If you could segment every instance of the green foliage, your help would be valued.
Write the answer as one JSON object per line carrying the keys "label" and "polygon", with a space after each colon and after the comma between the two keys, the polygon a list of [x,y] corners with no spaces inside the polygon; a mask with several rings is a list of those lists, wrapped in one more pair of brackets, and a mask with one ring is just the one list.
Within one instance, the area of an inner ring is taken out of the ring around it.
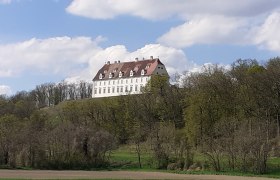
{"label": "green foliage", "polygon": [[[170,85],[166,76],[153,76],[142,94],[106,98],[88,99],[91,88],[85,83],[81,82],[79,86],[73,85],[47,83],[36,87],[35,91],[27,92],[21,92],[11,97],[0,96],[0,167],[24,167],[54,169],[131,168],[154,168],[184,170],[200,169],[208,170],[253,173],[260,174],[279,171],[280,127],[280,61],[278,57],[269,60],[266,65],[259,65],[256,60],[238,60],[232,64],[232,68],[228,71],[215,65],[206,67],[203,72],[191,74],[182,78],[182,88]],[[129,151],[120,149],[116,150],[119,146],[123,147],[127,145],[133,149]]]}

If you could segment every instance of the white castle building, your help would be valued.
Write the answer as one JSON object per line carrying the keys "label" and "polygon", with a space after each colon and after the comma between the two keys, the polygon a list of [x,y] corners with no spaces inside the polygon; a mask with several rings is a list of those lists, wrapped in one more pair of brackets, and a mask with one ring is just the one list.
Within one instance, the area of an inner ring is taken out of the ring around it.
{"label": "white castle building", "polygon": [[96,75],[93,80],[93,89],[92,96],[93,98],[102,97],[106,97],[123,95],[134,94],[140,94],[142,89],[147,83],[150,79],[152,75],[168,75],[168,74],[164,65],[158,58],[153,58],[151,55],[150,59],[137,60],[138,58],[131,62],[124,62],[116,61],[113,63],[108,62],[100,69]]}

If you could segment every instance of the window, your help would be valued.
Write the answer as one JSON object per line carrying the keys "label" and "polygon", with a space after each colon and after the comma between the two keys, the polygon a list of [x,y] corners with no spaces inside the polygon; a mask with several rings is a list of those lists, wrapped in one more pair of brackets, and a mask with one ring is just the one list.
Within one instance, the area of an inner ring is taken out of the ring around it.
{"label": "window", "polygon": [[134,91],[133,90],[133,85],[131,85],[130,88],[130,92]]}
{"label": "window", "polygon": [[101,88],[99,88],[99,94],[101,94]]}
{"label": "window", "polygon": [[140,88],[141,92],[144,88],[144,87],[141,83]]}
{"label": "window", "polygon": [[100,82],[100,87],[101,85],[101,80]]}
{"label": "window", "polygon": [[109,76],[109,78],[113,78],[114,77],[114,73],[110,73]]}
{"label": "window", "polygon": [[141,76],[141,84],[143,82],[143,78]]}
{"label": "window", "polygon": [[123,80],[121,80],[121,84],[123,84]]}
{"label": "window", "polygon": [[136,77],[136,83],[138,83],[138,79]]}
{"label": "window", "polygon": [[119,86],[117,86],[117,93],[119,93]]}
{"label": "window", "polygon": [[109,86],[111,82],[109,80],[108,84]]}
{"label": "window", "polygon": [[94,82],[95,87],[97,84],[97,82]]}
{"label": "window", "polygon": [[137,93],[138,89],[138,85],[135,85],[135,90]]}
{"label": "window", "polygon": [[104,75],[101,73],[100,72],[99,79],[103,79]]}
{"label": "window", "polygon": [[120,87],[120,91],[122,94],[123,90],[123,86]]}
{"label": "window", "polygon": [[103,88],[103,92],[105,95],[106,91],[106,88]]}
{"label": "window", "polygon": [[128,92],[128,86],[125,86],[125,92]]}
{"label": "window", "polygon": [[119,73],[119,77],[122,77],[123,76],[123,72],[120,71]]}
{"label": "window", "polygon": [[94,94],[97,94],[97,88],[94,89]]}
{"label": "window", "polygon": [[128,81],[126,78],[126,83],[127,85]]}
{"label": "window", "polygon": [[108,89],[107,93],[110,93],[110,87],[108,87]]}
{"label": "window", "polygon": [[134,75],[134,71],[132,69],[130,72],[130,76],[133,76]]}
{"label": "window", "polygon": [[144,68],[143,70],[142,68],[141,73],[142,76],[146,74],[146,70]]}
{"label": "window", "polygon": [[115,93],[115,87],[112,87],[112,93]]}
{"label": "window", "polygon": [[115,81],[113,81],[113,85],[115,85]]}
{"label": "window", "polygon": [[133,79],[131,79],[131,83],[133,83]]}
{"label": "window", "polygon": [[146,78],[146,83],[148,80],[148,78]]}
{"label": "window", "polygon": [[106,82],[104,80],[104,85],[106,85]]}

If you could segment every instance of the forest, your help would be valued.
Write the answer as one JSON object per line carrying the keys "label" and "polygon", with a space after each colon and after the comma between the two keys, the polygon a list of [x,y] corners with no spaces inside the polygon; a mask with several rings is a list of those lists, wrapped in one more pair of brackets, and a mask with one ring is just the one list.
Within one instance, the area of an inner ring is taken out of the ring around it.
{"label": "forest", "polygon": [[[228,69],[215,65],[205,67],[203,71],[198,73],[186,73],[177,78],[177,83],[170,85],[167,77],[154,76],[141,94],[106,98],[91,99],[91,84],[83,82],[79,84],[56,83],[48,83],[40,85],[30,92],[19,92],[9,97],[5,96],[0,96],[0,168],[13,168],[26,167],[38,169],[81,169],[104,168],[110,167],[114,163],[111,159],[113,151],[124,145],[132,145],[138,158],[137,165],[140,169],[143,165],[142,157],[147,148],[150,154],[150,165],[158,169],[181,170],[190,170],[195,164],[203,169],[211,169],[215,171],[230,171],[251,172],[261,174],[267,173],[271,168],[268,164],[269,159],[280,158],[280,57],[268,59],[264,65],[253,59],[237,60]],[[198,162],[194,157],[198,154],[204,158]]]}

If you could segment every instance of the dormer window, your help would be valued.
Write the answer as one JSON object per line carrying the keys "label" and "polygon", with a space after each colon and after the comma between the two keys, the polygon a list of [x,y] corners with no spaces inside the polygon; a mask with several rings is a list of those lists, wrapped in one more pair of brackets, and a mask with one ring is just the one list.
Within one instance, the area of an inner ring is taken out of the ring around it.
{"label": "dormer window", "polygon": [[133,76],[134,75],[134,71],[132,69],[130,72],[130,76]]}
{"label": "dormer window", "polygon": [[114,77],[114,73],[110,73],[109,76],[109,78],[113,78]]}
{"label": "dormer window", "polygon": [[104,73],[107,73],[107,70],[104,70]]}
{"label": "dormer window", "polygon": [[145,69],[146,69],[150,68],[150,64],[146,65]]}
{"label": "dormer window", "polygon": [[99,79],[103,79],[104,78],[104,74],[100,73],[99,78]]}
{"label": "dormer window", "polygon": [[120,79],[123,75],[123,72],[120,71],[119,74]]}
{"label": "dormer window", "polygon": [[141,75],[145,75],[146,74],[146,70],[144,69],[141,70]]}
{"label": "dormer window", "polygon": [[114,73],[119,69],[117,68],[113,70]]}

